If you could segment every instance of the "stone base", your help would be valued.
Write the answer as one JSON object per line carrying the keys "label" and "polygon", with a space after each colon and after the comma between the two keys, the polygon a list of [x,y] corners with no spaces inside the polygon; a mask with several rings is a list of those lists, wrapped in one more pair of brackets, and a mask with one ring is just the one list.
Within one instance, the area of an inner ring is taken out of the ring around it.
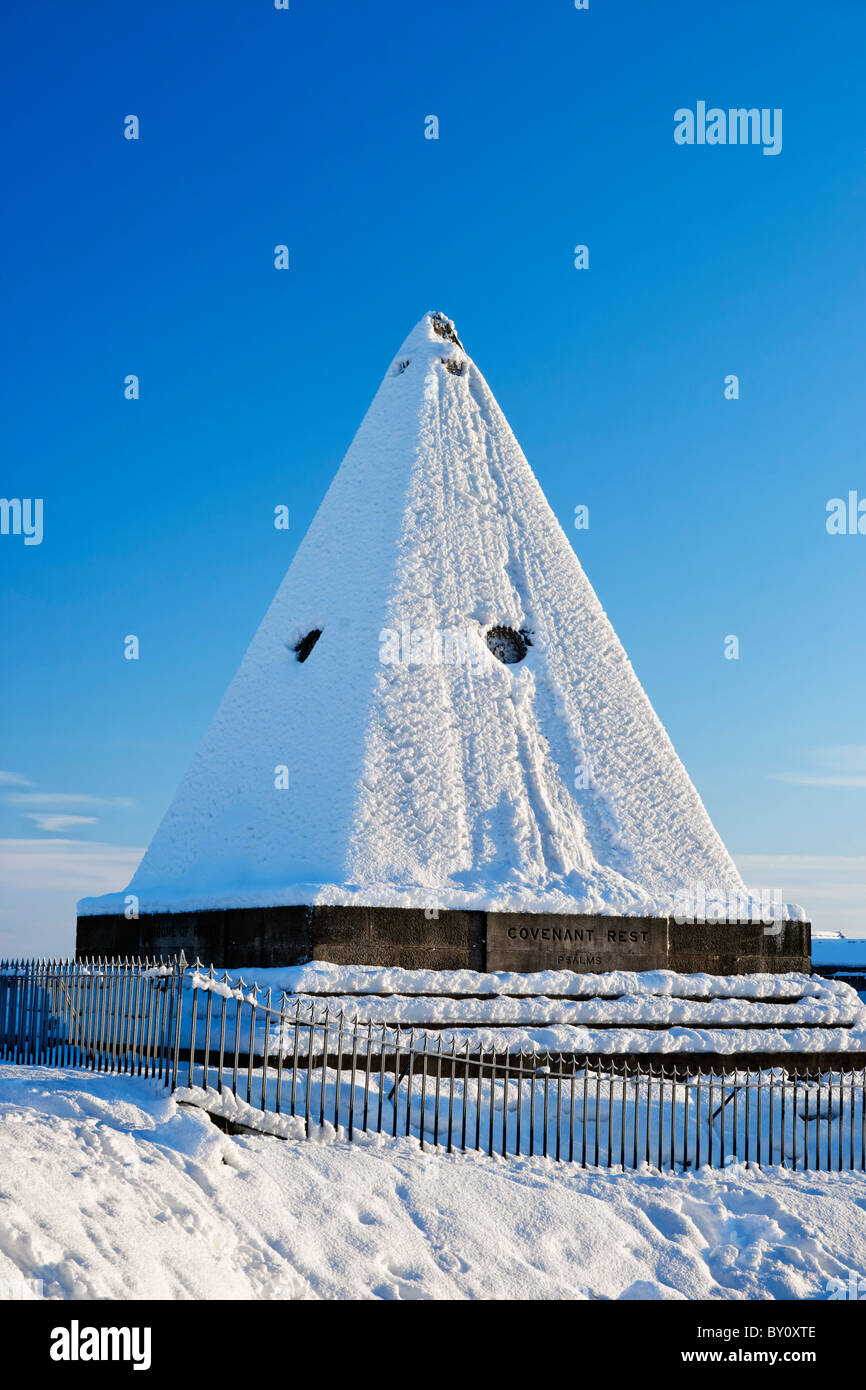
{"label": "stone base", "polygon": [[785,921],[767,929],[759,923],[679,925],[670,918],[650,918],[444,910],[434,917],[422,909],[324,906],[281,906],[265,908],[143,915],[134,921],[119,915],[78,917],[76,956],[168,956],[183,951],[189,960],[226,969],[289,966],[319,959],[341,965],[393,966],[416,969],[535,972],[552,968],[587,973],[667,969],[681,973],[733,974],[811,972],[810,923]]}

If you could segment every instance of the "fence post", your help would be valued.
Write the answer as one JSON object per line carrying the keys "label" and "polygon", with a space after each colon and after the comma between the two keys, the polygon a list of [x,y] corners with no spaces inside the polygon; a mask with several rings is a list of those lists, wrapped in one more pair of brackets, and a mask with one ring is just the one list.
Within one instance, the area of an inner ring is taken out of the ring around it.
{"label": "fence post", "polygon": [[173,1025],[171,1091],[177,1090],[181,1039],[181,1030],[183,1007],[183,987],[186,964],[185,956],[182,951],[176,961],[173,982],[173,1002],[174,1012]]}
{"label": "fence post", "polygon": [[196,1043],[197,1005],[198,988],[196,981],[197,975],[193,975],[191,982],[192,993],[189,1061],[188,1074],[188,1086],[192,1087],[194,1083],[194,1063]]}

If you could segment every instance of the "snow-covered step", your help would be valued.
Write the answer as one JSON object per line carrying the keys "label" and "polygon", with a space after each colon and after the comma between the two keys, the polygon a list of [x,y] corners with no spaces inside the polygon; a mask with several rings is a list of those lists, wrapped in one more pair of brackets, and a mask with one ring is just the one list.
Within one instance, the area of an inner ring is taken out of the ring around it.
{"label": "snow-covered step", "polygon": [[833,992],[835,982],[801,974],[763,974],[719,976],[706,973],[684,974],[669,971],[586,973],[557,970],[529,973],[488,973],[465,970],[412,970],[393,967],[345,966],[315,961],[298,966],[268,969],[258,967],[229,971],[230,979],[252,981],[276,995],[282,993],[328,999],[370,996],[412,998],[546,998],[552,1000],[618,999],[625,997],[651,997],[690,1000],[732,999],[795,1002],[810,998],[821,999]]}
{"label": "snow-covered step", "polygon": [[[683,1053],[724,1056],[864,1054],[866,1064],[866,1006],[846,983],[799,976],[775,977],[674,976],[668,972],[595,977],[599,994],[587,998],[552,991],[589,978],[551,971],[543,976],[487,976],[464,972],[414,972],[314,964],[287,970],[260,971],[255,985],[234,976],[198,972],[192,976],[202,1001],[211,996],[211,1041],[222,1024],[222,999],[226,999],[228,1037],[232,1036],[234,1010],[230,1001],[256,1002],[255,1048],[276,1053],[285,1048],[299,1021],[314,1024],[320,1038],[326,1023],[334,1039],[340,1030],[369,1029],[378,1052],[393,1050],[396,1045],[472,1052],[537,1050],[554,1054],[589,1055]],[[199,1004],[198,1030],[203,1043],[202,1008]],[[339,985],[355,987],[353,993],[339,993]],[[539,981],[551,992],[538,993]]]}
{"label": "snow-covered step", "polygon": [[605,1028],[635,1026],[657,1029],[674,1026],[713,1027],[866,1027],[866,1009],[853,991],[826,991],[821,995],[781,1002],[731,998],[701,1000],[639,995],[574,1000],[541,996],[450,997],[436,996],[333,996],[326,1000],[304,993],[290,1002],[302,1012],[324,1006],[347,1019],[393,1026],[421,1025],[429,1027],[514,1026],[565,1024]]}

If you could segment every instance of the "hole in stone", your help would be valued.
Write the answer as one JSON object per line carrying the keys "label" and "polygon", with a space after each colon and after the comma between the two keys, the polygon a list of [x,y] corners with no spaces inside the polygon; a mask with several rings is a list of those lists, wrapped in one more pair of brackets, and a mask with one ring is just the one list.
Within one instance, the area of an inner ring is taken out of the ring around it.
{"label": "hole in stone", "polygon": [[441,361],[449,373],[456,375],[462,375],[465,368],[465,363],[456,359],[450,359],[442,358]]}
{"label": "hole in stone", "polygon": [[487,631],[486,638],[488,647],[494,657],[506,664],[515,664],[525,659],[528,649],[532,643],[527,629],[516,630],[505,626],[494,626]]}
{"label": "hole in stone", "polygon": [[304,636],[293,648],[299,662],[305,662],[313,649],[321,634],[322,629],[313,629]]}

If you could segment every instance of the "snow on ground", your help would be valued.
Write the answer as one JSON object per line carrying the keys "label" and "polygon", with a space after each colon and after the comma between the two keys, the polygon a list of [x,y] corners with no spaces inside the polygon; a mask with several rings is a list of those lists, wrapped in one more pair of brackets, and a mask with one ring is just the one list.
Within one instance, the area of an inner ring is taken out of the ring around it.
{"label": "snow on ground", "polygon": [[861,1275],[866,1237],[866,1178],[858,1175],[766,1173],[740,1168],[673,1178],[651,1174],[598,1174],[540,1159],[510,1160],[422,1153],[413,1140],[368,1139],[361,1142],[231,1138],[218,1131],[202,1111],[179,1106],[153,1081],[3,1065],[0,1069],[0,1287],[19,1277],[42,1280],[44,1295],[54,1298],[360,1298],[405,1299],[514,1298],[827,1298],[829,1280]]}

